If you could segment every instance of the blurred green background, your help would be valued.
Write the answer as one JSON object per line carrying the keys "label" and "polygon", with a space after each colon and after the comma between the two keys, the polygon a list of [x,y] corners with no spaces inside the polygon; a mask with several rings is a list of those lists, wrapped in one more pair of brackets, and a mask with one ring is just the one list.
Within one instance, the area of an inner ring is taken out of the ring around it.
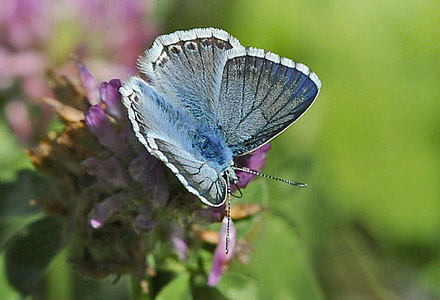
{"label": "blurred green background", "polygon": [[[218,27],[224,29],[240,40],[243,45],[263,48],[308,65],[320,77],[323,87],[315,104],[299,122],[273,141],[266,163],[265,173],[308,183],[310,188],[300,189],[260,179],[258,184],[267,184],[270,211],[266,214],[261,231],[255,238],[249,264],[245,268],[235,261],[219,285],[221,290],[240,289],[239,275],[244,273],[255,279],[255,285],[243,287],[243,299],[440,299],[440,132],[440,1],[282,0],[241,0],[237,1],[191,0],[169,0],[156,3],[150,17],[158,23],[159,33],[196,27]],[[121,294],[114,292],[124,281],[113,287],[110,280],[98,283],[72,283],[72,274],[61,255],[51,266],[47,281],[53,299],[75,299],[73,288],[102,285],[107,294],[91,294],[85,299],[109,299]],[[0,175],[3,180],[12,179],[16,170],[30,165],[1,117]],[[0,277],[0,293],[6,296],[1,299],[18,299],[4,277]],[[168,299],[180,299],[170,291]]]}

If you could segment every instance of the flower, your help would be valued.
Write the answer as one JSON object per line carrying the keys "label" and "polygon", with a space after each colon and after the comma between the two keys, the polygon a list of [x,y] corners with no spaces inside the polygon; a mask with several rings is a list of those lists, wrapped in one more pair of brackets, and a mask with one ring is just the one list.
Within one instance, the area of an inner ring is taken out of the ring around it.
{"label": "flower", "polygon": [[[112,274],[130,273],[142,279],[147,267],[147,254],[160,263],[171,257],[177,257],[179,263],[185,264],[191,255],[198,255],[199,251],[193,248],[206,246],[195,239],[210,243],[217,242],[208,284],[215,286],[240,248],[236,246],[238,240],[234,224],[230,220],[229,252],[226,253],[227,220],[224,207],[216,208],[207,208],[178,181],[174,174],[155,158],[138,142],[131,127],[118,90],[122,81],[116,79],[98,84],[84,64],[78,61],[79,74],[83,85],[74,84],[68,77],[52,74],[54,93],[61,98],[47,101],[65,123],[64,129],[58,133],[51,133],[35,148],[28,152],[36,168],[51,179],[51,196],[37,201],[47,214],[58,216],[64,220],[71,254],[69,260],[80,273],[87,277],[102,278]],[[243,203],[231,207],[231,217],[239,219],[248,218],[260,212],[262,207]],[[242,166],[258,169],[262,167],[268,146],[262,150],[239,159]],[[223,220],[220,231],[213,234],[208,228],[211,223],[218,223]],[[98,101],[90,101],[91,97],[98,97]],[[247,256],[248,249],[242,255]],[[156,268],[165,267],[157,264]]]}
{"label": "flower", "polygon": [[100,94],[100,97],[105,105],[107,114],[113,117],[118,120],[126,119],[125,109],[124,109],[120,99],[119,89],[122,85],[120,79],[114,79],[109,82],[105,82],[101,83],[99,90]]}
{"label": "flower", "polygon": [[[42,98],[53,96],[45,77],[46,70],[63,62],[73,53],[87,63],[94,71],[95,76],[102,80],[114,77],[125,77],[136,72],[135,65],[138,56],[152,40],[156,32],[154,23],[149,20],[148,15],[152,6],[152,1],[133,0],[11,0],[4,0],[1,5],[0,14],[0,71],[0,95],[4,89],[11,100],[16,99],[26,104],[26,110],[42,110],[40,118],[30,119],[30,132],[17,137],[26,146],[34,145],[41,137],[41,133],[46,131],[52,118],[51,112]],[[101,91],[96,88],[97,82],[83,66],[78,67],[88,100],[93,106],[106,99],[99,96]],[[14,119],[13,111],[8,109],[6,118],[9,122]],[[14,134],[23,134],[15,125],[11,123]],[[116,84],[109,81],[110,85]]]}
{"label": "flower", "polygon": [[[266,144],[255,151],[247,155],[236,157],[234,160],[235,165],[242,167],[245,166],[250,169],[256,171],[261,171],[264,166],[265,162],[266,155],[270,148],[270,144]],[[256,175],[240,171],[237,171],[237,176],[239,179],[237,186],[241,188],[245,188],[249,183]]]}
{"label": "flower", "polygon": [[93,105],[95,106],[91,106],[87,112],[85,112],[85,122],[91,132],[98,140],[101,145],[107,148],[118,157],[123,158],[129,153],[131,152],[128,146],[121,138],[121,137],[116,130],[111,124],[110,121],[102,108],[98,105]]}
{"label": "flower", "polygon": [[114,214],[118,212],[123,204],[124,200],[124,195],[118,194],[110,196],[95,205],[93,209],[90,214],[90,225],[95,229],[102,227],[107,220]]}
{"label": "flower", "polygon": [[90,72],[82,62],[78,60],[77,62],[77,66],[82,84],[87,94],[87,98],[91,105],[95,105],[99,104],[101,100],[100,97],[99,92],[97,88],[98,84],[97,83],[93,77]]}
{"label": "flower", "polygon": [[3,29],[0,38],[8,47],[16,49],[23,49],[44,43],[48,38],[50,31],[50,26],[51,20],[49,16],[50,11],[48,6],[49,2],[48,0],[7,0],[2,2],[2,11],[0,14],[0,25]]}

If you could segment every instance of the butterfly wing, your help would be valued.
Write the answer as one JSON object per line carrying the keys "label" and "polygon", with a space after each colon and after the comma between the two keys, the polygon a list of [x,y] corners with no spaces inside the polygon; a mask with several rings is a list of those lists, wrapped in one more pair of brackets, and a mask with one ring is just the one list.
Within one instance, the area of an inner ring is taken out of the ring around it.
{"label": "butterfly wing", "polygon": [[204,203],[211,206],[219,206],[224,203],[226,196],[226,183],[223,177],[212,167],[206,162],[199,160],[191,153],[185,149],[184,140],[188,140],[185,136],[185,132],[179,131],[178,128],[182,128],[181,124],[190,122],[179,111],[171,106],[151,87],[139,77],[133,77],[126,81],[120,91],[123,97],[123,102],[127,109],[129,118],[131,122],[137,138],[151,154],[163,162],[177,177],[189,192],[193,193]]}
{"label": "butterfly wing", "polygon": [[146,51],[144,56],[139,59],[138,64],[142,73],[146,75],[149,84],[153,87],[169,101],[187,110],[192,117],[209,126],[216,124],[213,114],[219,94],[223,70],[227,57],[226,53],[231,49],[243,48],[237,40],[226,32],[222,30],[209,28],[179,31],[166,35],[159,36],[153,44],[152,48]]}
{"label": "butterfly wing", "polygon": [[321,84],[318,77],[304,65],[263,50],[252,48],[245,48],[233,37],[223,30],[207,28],[180,31],[158,37],[152,46],[139,61],[140,69],[147,77],[152,86],[169,101],[184,109],[196,120],[208,126],[219,130],[235,155],[243,155],[263,145],[279,134],[296,121],[310,106],[318,95]]}
{"label": "butterfly wing", "polygon": [[[184,143],[191,143],[191,138],[182,139],[180,126],[171,126],[173,119],[203,127],[210,128],[221,135],[221,139],[235,156],[246,154],[265,144],[295,122],[310,106],[318,95],[321,84],[317,76],[305,66],[263,50],[242,47],[237,40],[222,30],[208,28],[177,32],[158,37],[152,46],[138,62],[141,72],[146,75],[148,83],[137,77],[126,82],[121,90],[134,130],[138,138],[152,154],[161,160],[173,171],[188,190],[197,196],[205,203],[212,206],[219,206],[224,202],[226,193],[226,184],[217,168],[188,150]],[[151,103],[161,102],[162,109],[152,108]]]}
{"label": "butterfly wing", "polygon": [[306,66],[263,50],[252,48],[230,50],[223,72],[219,98],[217,103],[215,119],[219,122],[222,134],[234,155],[242,155],[250,152],[260,147],[275,137],[295,122],[311,105],[318,95],[321,85],[318,77]]}
{"label": "butterfly wing", "polygon": [[[199,161],[196,159],[189,153],[183,150],[178,146],[159,139],[153,139],[150,144],[155,155],[165,162],[166,158],[166,164],[189,191],[195,195],[204,203],[210,206],[220,206],[225,202],[226,196],[226,183],[224,178],[205,162]],[[163,157],[159,155],[163,153]]]}

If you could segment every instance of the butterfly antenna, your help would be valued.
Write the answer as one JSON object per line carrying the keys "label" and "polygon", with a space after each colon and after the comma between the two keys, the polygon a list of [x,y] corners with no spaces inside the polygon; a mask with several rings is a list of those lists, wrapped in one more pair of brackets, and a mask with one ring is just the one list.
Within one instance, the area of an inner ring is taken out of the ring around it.
{"label": "butterfly antenna", "polygon": [[257,175],[262,177],[271,179],[279,181],[285,183],[295,186],[301,187],[305,187],[309,186],[307,184],[298,182],[292,181],[285,179],[276,177],[269,175],[267,175],[245,167],[239,167],[233,166],[232,168],[235,170],[245,172],[250,174]]}
{"label": "butterfly antenna", "polygon": [[227,181],[227,188],[228,192],[227,199],[227,221],[226,240],[226,254],[228,254],[230,245],[230,229],[231,211],[231,187],[228,179]]}

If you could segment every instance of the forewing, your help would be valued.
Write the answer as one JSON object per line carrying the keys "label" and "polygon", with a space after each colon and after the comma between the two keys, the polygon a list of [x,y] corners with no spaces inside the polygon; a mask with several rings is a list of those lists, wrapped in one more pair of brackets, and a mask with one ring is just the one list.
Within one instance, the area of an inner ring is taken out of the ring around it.
{"label": "forewing", "polygon": [[151,49],[147,50],[144,56],[139,59],[138,64],[142,73],[146,75],[149,83],[169,101],[187,110],[192,117],[209,125],[215,124],[213,113],[219,93],[222,73],[227,57],[227,50],[235,48],[244,49],[236,39],[223,30],[209,28],[184,31],[179,31],[166,35],[159,36],[155,41]]}
{"label": "forewing", "polygon": [[184,150],[178,141],[179,132],[165,121],[167,118],[171,118],[176,114],[168,110],[164,110],[169,113],[165,116],[162,111],[154,107],[152,103],[161,102],[160,96],[139,78],[133,77],[126,82],[121,90],[123,97],[123,102],[127,109],[129,118],[131,122],[137,138],[151,154],[162,161],[177,177],[189,192],[193,193],[204,203],[210,206],[219,206],[223,204],[226,197],[226,184],[221,174],[204,162],[197,159],[190,153]]}
{"label": "forewing", "polygon": [[317,75],[304,65],[263,50],[252,48],[230,50],[223,72],[219,99],[217,104],[215,120],[217,119],[223,135],[234,155],[242,155],[252,151],[266,143],[279,134],[296,121],[311,105],[318,95],[321,84]]}

